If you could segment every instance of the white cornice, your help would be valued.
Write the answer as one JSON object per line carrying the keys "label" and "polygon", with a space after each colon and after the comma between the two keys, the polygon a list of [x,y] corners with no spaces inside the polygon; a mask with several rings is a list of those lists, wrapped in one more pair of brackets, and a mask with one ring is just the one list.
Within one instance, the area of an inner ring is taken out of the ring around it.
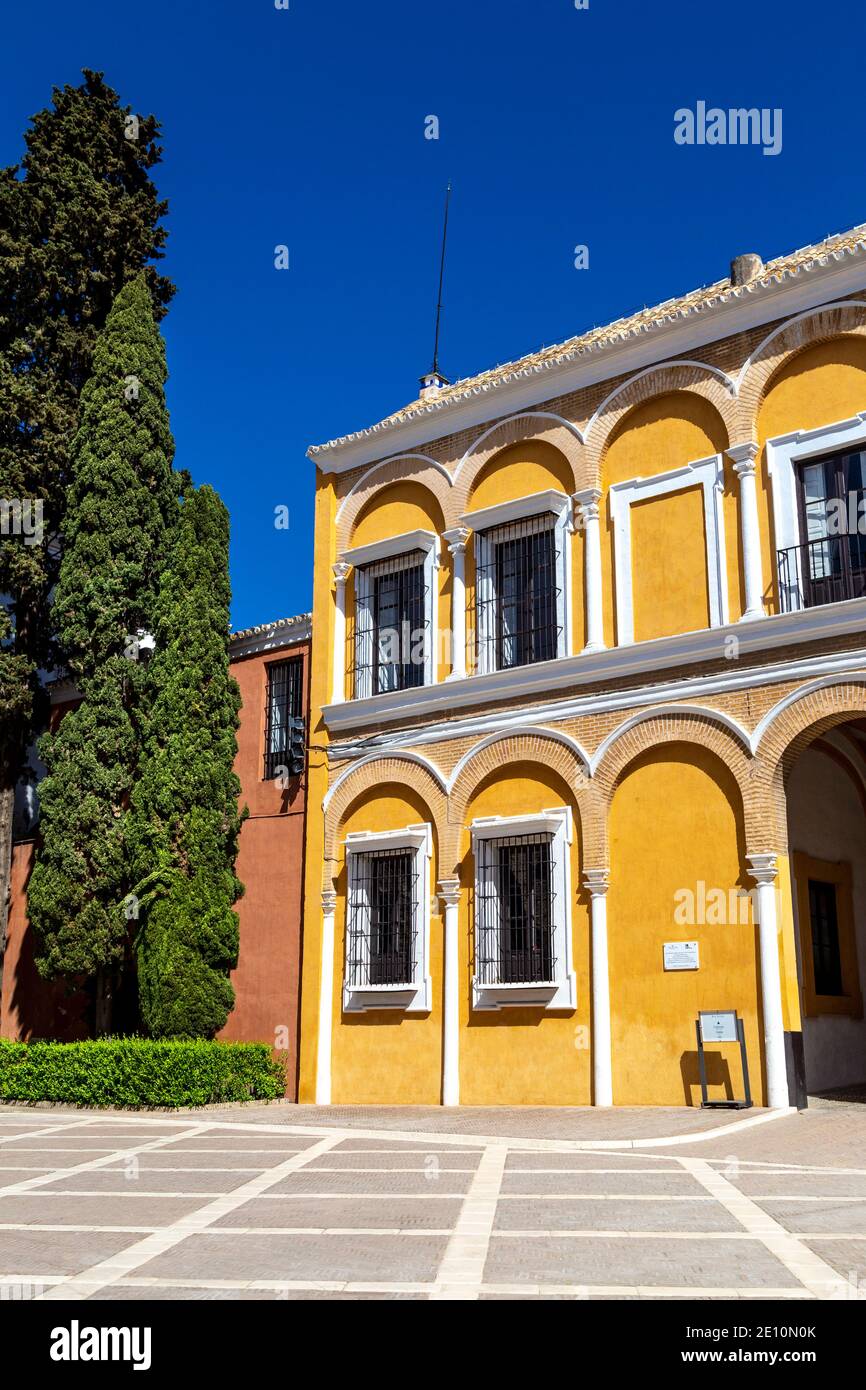
{"label": "white cornice", "polygon": [[511,522],[549,513],[560,516],[569,507],[569,497],[564,493],[554,490],[546,490],[462,514],[460,520],[463,525],[477,531],[481,531],[507,524]]}
{"label": "white cornice", "polygon": [[295,644],[309,641],[311,637],[311,616],[307,614],[290,619],[279,620],[271,624],[264,624],[233,635],[229,641],[229,657],[231,662],[245,657],[282,649]]}
{"label": "white cornice", "polygon": [[417,550],[428,552],[436,550],[437,537],[434,532],[420,529],[386,538],[382,540],[340,552],[340,561],[359,567],[392,558],[409,554]]}
{"label": "white cornice", "polygon": [[[332,738],[344,741],[330,752],[336,758],[374,748],[460,737],[465,723],[471,723],[473,731],[503,727],[511,717],[525,723],[530,712],[524,704],[521,709],[484,716],[476,712],[490,703],[516,700],[535,701],[546,694],[643,676],[651,677],[667,669],[716,661],[737,650],[729,671],[684,680],[672,688],[657,680],[643,690],[619,690],[589,697],[561,696],[556,703],[531,709],[532,720],[627,706],[651,700],[676,698],[825,673],[863,666],[866,651],[861,650],[743,669],[742,657],[802,643],[862,633],[866,627],[866,598],[633,644],[386,694],[323,707],[323,718]],[[392,731],[372,738],[349,738],[354,732],[396,724]],[[432,717],[429,725],[405,728],[405,722],[421,715]],[[448,713],[461,708],[477,711],[466,719],[447,719]]]}
{"label": "white cornice", "polygon": [[613,338],[575,348],[545,362],[515,363],[513,373],[468,387],[464,396],[441,398],[403,420],[387,421],[308,452],[322,472],[338,474],[421,447],[431,442],[623,374],[635,372],[753,328],[834,302],[864,288],[866,281],[866,248],[859,246],[833,254],[832,250],[818,261],[734,291],[720,290],[719,298],[683,308]]}

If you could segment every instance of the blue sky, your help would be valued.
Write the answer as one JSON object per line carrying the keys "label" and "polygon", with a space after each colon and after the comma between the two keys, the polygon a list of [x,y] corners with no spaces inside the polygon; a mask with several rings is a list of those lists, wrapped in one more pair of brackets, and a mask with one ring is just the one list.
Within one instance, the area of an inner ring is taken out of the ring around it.
{"label": "blue sky", "polygon": [[[77,81],[82,65],[102,69],[125,103],[163,123],[165,159],[155,178],[170,203],[167,269],[179,288],[165,325],[177,463],[218,488],[232,514],[233,617],[236,628],[303,611],[311,597],[313,468],[305,448],[376,421],[416,396],[417,378],[430,365],[442,199],[448,177],[454,185],[441,362],[453,380],[725,275],[732,255],[751,249],[769,258],[865,220],[866,109],[851,58],[862,49],[866,24],[860,4],[733,0],[708,7],[689,1],[593,0],[580,12],[572,0],[365,0],[291,0],[287,11],[266,0],[152,0],[144,8],[100,0],[6,7],[0,113],[0,162],[15,162],[28,116],[48,101],[52,85]],[[773,158],[754,148],[675,145],[674,111],[698,103],[783,109],[783,147]],[[274,529],[274,508],[289,505],[290,530]],[[273,268],[277,244],[289,246],[290,270]],[[575,245],[589,246],[589,270],[574,269]],[[424,139],[428,115],[439,118],[439,140]]]}

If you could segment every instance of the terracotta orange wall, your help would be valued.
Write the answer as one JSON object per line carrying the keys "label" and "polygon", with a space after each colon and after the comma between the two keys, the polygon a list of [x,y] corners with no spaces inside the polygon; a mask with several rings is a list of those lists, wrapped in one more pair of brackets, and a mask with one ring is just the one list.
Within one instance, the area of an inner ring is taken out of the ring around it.
{"label": "terracotta orange wall", "polygon": [[264,1041],[287,1053],[288,1096],[296,1096],[298,1055],[298,1005],[300,976],[306,777],[291,780],[285,789],[275,780],[263,780],[267,666],[299,655],[305,664],[302,685],[306,710],[309,673],[309,646],[305,643],[233,660],[231,670],[241,690],[242,706],[235,770],[241,782],[241,802],[251,813],[242,828],[236,871],[246,890],[236,906],[240,923],[239,963],[232,975],[236,996],[236,1006],[219,1038],[232,1041]]}
{"label": "terracotta orange wall", "polygon": [[87,1036],[87,1000],[82,993],[69,993],[62,982],[50,983],[40,978],[35,965],[34,937],[26,916],[26,891],[35,856],[35,842],[29,839],[14,846],[12,856],[11,897],[3,975],[2,1014],[0,1018],[0,1037],[22,1039],[51,1037],[65,1042]]}

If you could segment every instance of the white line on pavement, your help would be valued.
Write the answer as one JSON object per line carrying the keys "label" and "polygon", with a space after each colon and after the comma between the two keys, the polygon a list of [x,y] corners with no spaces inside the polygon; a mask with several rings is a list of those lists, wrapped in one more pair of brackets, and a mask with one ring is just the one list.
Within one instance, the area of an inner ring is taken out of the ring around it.
{"label": "white line on pavement", "polygon": [[477,1300],[482,1282],[508,1150],[504,1143],[491,1145],[484,1153],[465,1198],[454,1230],[438,1270],[436,1290],[431,1295],[431,1300]]}
{"label": "white line on pavement", "polygon": [[748,1233],[756,1237],[815,1297],[823,1299],[844,1297],[847,1282],[827,1263],[783,1227],[759,1206],[703,1160],[683,1157],[680,1162],[719,1202],[727,1211],[737,1219]]}

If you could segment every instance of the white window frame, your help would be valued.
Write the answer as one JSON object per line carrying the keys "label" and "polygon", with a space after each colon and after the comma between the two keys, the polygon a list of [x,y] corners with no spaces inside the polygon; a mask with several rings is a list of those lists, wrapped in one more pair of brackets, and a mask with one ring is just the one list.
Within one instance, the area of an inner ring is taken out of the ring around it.
{"label": "white window frame", "polygon": [[[775,553],[771,558],[778,585],[781,581],[778,571],[777,552],[804,544],[807,538],[801,534],[797,486],[798,465],[811,458],[866,446],[866,410],[852,418],[835,422],[806,431],[797,431],[766,440],[767,470],[771,482]],[[798,584],[788,595],[789,611],[805,609],[802,586]]]}
{"label": "white window frame", "polygon": [[[343,1012],[352,1013],[386,1009],[400,1010],[406,1013],[429,1013],[431,1007],[430,945],[432,834],[430,824],[417,824],[398,830],[386,832],[356,832],[348,834],[345,841],[346,875],[346,911],[344,933]],[[353,854],[410,848],[416,855],[415,869],[418,885],[414,939],[413,980],[410,985],[378,985],[361,988],[350,986],[346,978],[348,932],[354,887]]]}
{"label": "white window frame", "polygon": [[631,529],[631,506],[638,502],[701,486],[703,493],[706,568],[711,628],[725,626],[729,620],[725,534],[723,503],[724,478],[723,455],[718,454],[690,463],[683,467],[646,478],[637,478],[610,485],[609,506],[613,529],[616,601],[617,646],[634,644],[633,567]]}
{"label": "white window frame", "polygon": [[495,644],[488,626],[495,608],[489,549],[496,543],[498,530],[513,523],[549,514],[553,517],[554,541],[556,549],[557,633],[557,647],[554,660],[569,654],[573,606],[571,557],[568,539],[573,529],[571,500],[567,495],[554,490],[547,490],[504,503],[466,513],[461,518],[461,524],[473,530],[476,579],[476,637],[475,644],[476,674],[486,674],[495,670]]}
{"label": "white window frame", "polygon": [[[358,673],[353,694],[354,699],[368,698],[376,694],[393,694],[393,692],[374,692],[372,688],[373,670],[372,652],[365,649],[372,640],[373,625],[371,612],[372,592],[370,568],[378,563],[408,555],[417,551],[423,552],[423,581],[427,604],[426,621],[429,638],[425,656],[423,685],[435,684],[436,676],[435,660],[437,649],[437,599],[435,573],[438,567],[438,538],[433,531],[416,530],[342,552],[338,559],[355,567],[355,668]],[[361,614],[367,615],[368,622],[361,623]]]}
{"label": "white window frame", "polygon": [[573,961],[573,907],[572,903],[570,849],[573,839],[573,819],[570,807],[557,807],[534,814],[508,817],[496,816],[474,819],[470,826],[472,846],[476,864],[475,885],[476,901],[479,893],[477,845],[479,841],[544,834],[552,835],[551,849],[552,871],[558,890],[554,895],[553,914],[553,955],[556,962],[556,976],[551,982],[490,985],[472,977],[472,1008],[479,1011],[498,1010],[509,1007],[537,1007],[549,1012],[575,1012],[577,1005],[576,976]]}

